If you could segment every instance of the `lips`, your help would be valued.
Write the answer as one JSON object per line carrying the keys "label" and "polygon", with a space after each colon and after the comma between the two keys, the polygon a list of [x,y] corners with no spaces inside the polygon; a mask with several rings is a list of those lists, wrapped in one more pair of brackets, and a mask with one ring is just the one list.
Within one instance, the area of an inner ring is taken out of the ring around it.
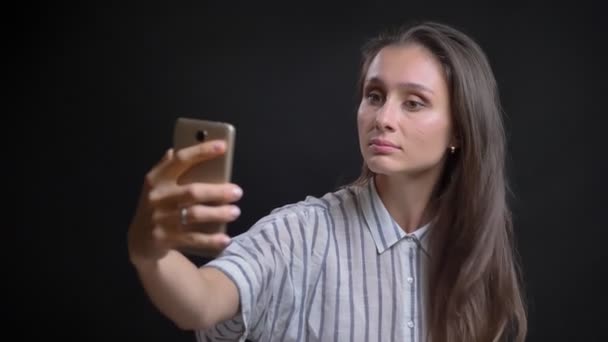
{"label": "lips", "polygon": [[379,147],[388,147],[398,149],[400,149],[401,148],[397,145],[387,140],[382,139],[378,138],[375,138],[370,140],[370,145],[375,145]]}
{"label": "lips", "polygon": [[390,155],[402,149],[397,145],[387,140],[382,139],[378,138],[370,139],[369,149],[373,155]]}

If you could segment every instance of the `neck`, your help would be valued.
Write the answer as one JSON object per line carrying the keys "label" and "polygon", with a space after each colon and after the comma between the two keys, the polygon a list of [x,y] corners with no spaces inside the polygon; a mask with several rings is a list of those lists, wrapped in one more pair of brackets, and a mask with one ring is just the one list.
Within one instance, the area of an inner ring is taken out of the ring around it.
{"label": "neck", "polygon": [[435,211],[431,206],[430,200],[435,185],[439,178],[439,174],[435,174],[431,174],[419,175],[414,178],[406,175],[386,175],[378,174],[374,177],[376,186],[379,196],[389,213],[393,218],[406,233],[411,233],[423,226],[431,220]]}

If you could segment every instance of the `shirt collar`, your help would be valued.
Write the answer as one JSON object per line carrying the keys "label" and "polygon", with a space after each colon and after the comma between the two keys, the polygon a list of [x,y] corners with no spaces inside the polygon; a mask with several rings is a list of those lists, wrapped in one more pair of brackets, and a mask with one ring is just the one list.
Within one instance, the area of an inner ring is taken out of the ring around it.
{"label": "shirt collar", "polygon": [[408,235],[404,231],[390,215],[379,196],[375,184],[374,178],[370,178],[366,185],[360,188],[361,204],[361,208],[366,222],[376,246],[379,255],[404,238],[411,239],[422,244],[423,249],[426,249],[427,242],[425,238],[428,232],[429,225],[428,223]]}

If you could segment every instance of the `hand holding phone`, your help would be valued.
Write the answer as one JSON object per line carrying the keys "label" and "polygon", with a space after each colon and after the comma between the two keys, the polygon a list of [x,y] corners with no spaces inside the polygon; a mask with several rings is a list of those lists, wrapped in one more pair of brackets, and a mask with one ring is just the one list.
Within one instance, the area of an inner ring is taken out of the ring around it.
{"label": "hand holding phone", "polygon": [[242,189],[231,182],[235,135],[234,127],[230,124],[189,118],[177,118],[174,129],[174,145],[160,162],[148,172],[137,211],[129,229],[129,250],[132,259],[152,259],[160,257],[172,249],[203,256],[214,256],[227,246],[229,238],[226,234],[226,225],[240,215],[240,209],[233,203],[242,197]]}
{"label": "hand holding phone", "polygon": [[[178,118],[174,128],[174,140],[173,145],[176,153],[185,148],[195,146],[208,141],[223,141],[225,145],[224,153],[214,158],[205,160],[190,166],[184,173],[179,176],[178,181],[178,185],[199,184],[225,184],[231,182],[235,136],[235,130],[233,126],[228,123],[187,118]],[[211,221],[207,222],[195,222],[191,224],[198,231],[209,233],[226,233],[226,223],[219,221]],[[205,204],[214,206],[222,203],[213,201]]]}

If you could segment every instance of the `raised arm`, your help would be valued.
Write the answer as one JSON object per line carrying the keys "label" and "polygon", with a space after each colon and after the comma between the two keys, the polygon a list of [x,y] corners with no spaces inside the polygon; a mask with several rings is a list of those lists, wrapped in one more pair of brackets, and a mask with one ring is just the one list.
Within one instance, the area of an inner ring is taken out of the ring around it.
{"label": "raised arm", "polygon": [[188,223],[216,221],[230,222],[241,214],[237,206],[229,204],[241,198],[242,190],[234,184],[212,184],[196,183],[182,186],[177,183],[177,178],[194,164],[204,162],[225,152],[224,142],[210,141],[175,152],[170,149],[164,157],[146,176],[136,212],[130,225],[128,235],[128,245],[130,261],[134,266],[144,288],[154,305],[180,328],[190,330],[205,329],[221,321],[236,316],[239,306],[239,295],[236,287],[229,278],[219,271],[211,268],[199,268],[179,251],[186,249],[213,256],[220,252],[230,241],[229,237],[223,234],[207,234],[191,230],[188,225],[181,222],[181,208],[186,208],[186,216]]}

